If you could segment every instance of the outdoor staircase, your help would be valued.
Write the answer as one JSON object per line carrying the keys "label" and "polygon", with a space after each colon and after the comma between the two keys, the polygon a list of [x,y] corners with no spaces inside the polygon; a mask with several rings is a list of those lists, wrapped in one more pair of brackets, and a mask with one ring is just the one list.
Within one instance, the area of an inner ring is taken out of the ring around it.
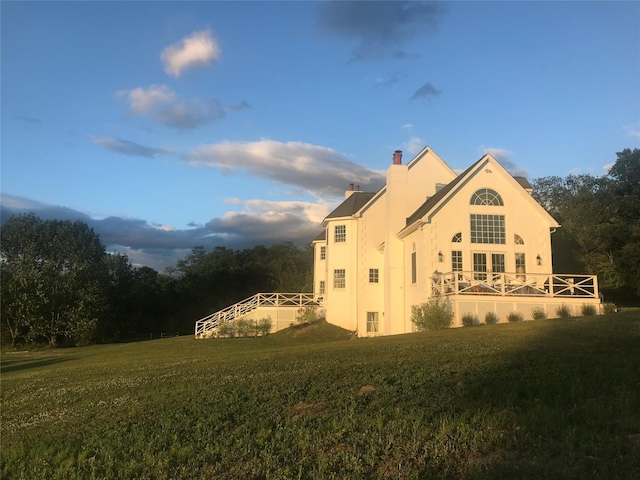
{"label": "outdoor staircase", "polygon": [[320,305],[318,301],[312,293],[258,293],[235,304],[207,316],[197,321],[195,328],[195,338],[199,339],[211,337],[217,328],[221,325],[249,315],[260,309],[267,312],[272,311],[276,312],[282,309],[298,309],[302,307],[316,307]]}

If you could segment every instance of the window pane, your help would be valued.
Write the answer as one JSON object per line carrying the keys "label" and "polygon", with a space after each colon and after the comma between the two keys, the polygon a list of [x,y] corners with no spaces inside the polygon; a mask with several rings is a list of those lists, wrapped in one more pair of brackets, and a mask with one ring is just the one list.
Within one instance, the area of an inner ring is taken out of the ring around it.
{"label": "window pane", "polygon": [[372,283],[379,283],[379,270],[377,269],[369,269],[369,282]]}
{"label": "window pane", "polygon": [[325,281],[323,280],[322,279],[319,283],[319,293],[320,295],[324,295],[325,293]]}
{"label": "window pane", "polygon": [[334,242],[337,243],[346,242],[346,226],[344,225],[337,225],[336,227],[335,225],[334,236]]}
{"label": "window pane", "polygon": [[339,289],[345,288],[345,285],[346,273],[345,269],[338,269],[334,270],[334,288]]}
{"label": "window pane", "polygon": [[525,257],[525,253],[516,253],[515,256],[515,261],[517,278],[521,280],[525,279],[526,268]]}
{"label": "window pane", "polygon": [[462,251],[452,251],[452,271],[461,271],[463,270],[462,265]]}
{"label": "window pane", "polygon": [[471,201],[471,205],[499,206],[503,206],[504,205],[503,201],[501,197],[495,190],[486,188],[476,191],[473,195]]}
{"label": "window pane", "polygon": [[326,258],[326,246],[321,246],[320,249],[320,258],[321,260],[325,260]]}
{"label": "window pane", "polygon": [[473,253],[473,262],[474,278],[477,280],[486,280],[487,276],[485,272],[486,272],[487,268],[486,259],[486,254],[482,253]]}
{"label": "window pane", "polygon": [[495,215],[471,214],[470,218],[471,236],[471,243],[492,244],[506,244],[505,223],[505,215]]}
{"label": "window pane", "polygon": [[367,333],[378,333],[379,331],[378,318],[378,312],[367,312],[367,322],[366,329]]}
{"label": "window pane", "polygon": [[412,252],[411,257],[411,279],[413,285],[417,282],[417,263],[416,252]]}

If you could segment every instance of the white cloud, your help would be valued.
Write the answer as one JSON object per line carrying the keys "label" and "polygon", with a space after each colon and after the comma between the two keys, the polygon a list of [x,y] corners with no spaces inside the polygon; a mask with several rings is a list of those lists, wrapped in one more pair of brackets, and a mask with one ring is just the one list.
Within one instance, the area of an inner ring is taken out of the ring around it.
{"label": "white cloud", "polygon": [[514,152],[502,148],[482,147],[481,146],[482,154],[489,154],[493,156],[511,175],[516,176],[522,176],[526,177],[528,175],[526,170],[519,166],[514,162],[510,159]]}
{"label": "white cloud", "polygon": [[203,99],[199,98],[187,99],[182,99],[166,85],[152,85],[147,89],[140,87],[130,90],[119,91],[115,94],[115,98],[127,97],[129,104],[129,109],[131,113],[150,117],[157,122],[171,128],[182,130],[189,130],[225,117],[227,112],[221,101],[216,99]]}
{"label": "white cloud", "polygon": [[213,37],[209,30],[195,32],[170,46],[165,49],[160,56],[166,73],[175,77],[179,77],[184,70],[194,68],[200,68],[208,66],[220,58],[221,51],[217,42]]}
{"label": "white cloud", "polygon": [[611,169],[615,164],[615,162],[611,163],[610,163],[603,166],[603,170],[608,174]]}
{"label": "white cloud", "polygon": [[414,136],[409,139],[404,145],[404,149],[410,154],[414,155],[420,152],[424,147],[424,141],[419,137]]}
{"label": "white cloud", "polygon": [[227,142],[199,146],[184,156],[189,163],[196,166],[216,167],[228,174],[232,174],[241,169],[246,171],[251,175],[268,179],[276,182],[295,186],[319,196],[341,196],[349,183],[355,183],[361,186],[363,190],[376,191],[384,184],[384,173],[349,160],[346,156],[329,148],[301,142],[280,142],[264,139],[256,142]]}
{"label": "white cloud", "polygon": [[624,127],[628,135],[635,138],[640,138],[640,122],[636,122],[635,124],[629,125],[628,125]]}

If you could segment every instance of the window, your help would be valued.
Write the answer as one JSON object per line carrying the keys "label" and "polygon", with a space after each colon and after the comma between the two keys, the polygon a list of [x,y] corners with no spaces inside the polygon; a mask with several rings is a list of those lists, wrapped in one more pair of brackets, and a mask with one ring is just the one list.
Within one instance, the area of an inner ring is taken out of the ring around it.
{"label": "window", "polygon": [[413,250],[411,254],[411,281],[414,285],[417,281],[417,257],[416,253],[415,244],[413,244]]}
{"label": "window", "polygon": [[325,281],[323,280],[322,279],[319,283],[319,295],[324,295],[325,293]]}
{"label": "window", "polygon": [[504,254],[492,254],[492,272],[503,273],[505,272],[505,263]]}
{"label": "window", "polygon": [[344,289],[346,285],[346,273],[345,269],[337,269],[335,270],[334,271],[334,276],[333,287],[336,289]]}
{"label": "window", "polygon": [[485,188],[477,191],[472,195],[471,201],[471,205],[498,206],[503,206],[504,204],[502,199],[500,195],[495,191],[491,189]]}
{"label": "window", "polygon": [[336,225],[334,231],[334,241],[335,243],[339,243],[346,242],[346,226],[344,225]]}
{"label": "window", "polygon": [[505,215],[499,215],[471,214],[471,243],[494,244],[506,244],[505,229]]}
{"label": "window", "polygon": [[515,253],[516,278],[520,280],[525,280],[526,267],[525,260],[525,253]]}
{"label": "window", "polygon": [[379,269],[369,269],[369,283],[379,283]]}
{"label": "window", "polygon": [[474,279],[479,280],[486,280],[487,278],[486,272],[487,268],[486,259],[486,254],[482,253],[473,253],[473,261]]}
{"label": "window", "polygon": [[514,244],[517,245],[523,245],[525,244],[524,241],[520,235],[516,234],[514,234]]}
{"label": "window", "polygon": [[454,243],[461,243],[462,241],[462,233],[460,232],[456,234],[455,234],[452,239],[451,241]]}
{"label": "window", "polygon": [[378,312],[367,312],[367,319],[366,332],[369,333],[379,333]]}
{"label": "window", "polygon": [[320,260],[325,260],[326,258],[326,246],[321,246],[320,249]]}
{"label": "window", "polygon": [[452,271],[461,271],[463,270],[462,265],[462,251],[452,251],[451,253]]}

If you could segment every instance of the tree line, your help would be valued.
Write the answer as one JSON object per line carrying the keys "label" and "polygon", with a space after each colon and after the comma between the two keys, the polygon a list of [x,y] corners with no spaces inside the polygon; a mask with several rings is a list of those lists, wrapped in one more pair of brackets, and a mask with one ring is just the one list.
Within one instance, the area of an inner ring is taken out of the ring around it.
{"label": "tree line", "polygon": [[[308,292],[312,290],[313,253],[311,247],[299,248],[289,242],[240,250],[218,247],[208,252],[199,245],[173,267],[161,273],[149,267],[134,267],[126,255],[107,252],[98,235],[84,222],[64,220],[42,220],[33,213],[10,217],[0,229],[0,308],[3,343],[44,342],[54,345],[64,339],[72,339],[77,343],[101,343],[122,341],[153,332],[193,333],[195,320],[259,292]],[[640,149],[626,149],[617,154],[616,162],[605,176],[579,175],[540,178],[533,181],[534,196],[562,226],[552,237],[554,273],[584,273],[598,275],[600,287],[610,301],[635,302],[640,296]]]}
{"label": "tree line", "polygon": [[130,340],[154,332],[192,333],[197,319],[259,292],[299,292],[311,290],[312,254],[310,247],[300,249],[289,242],[240,250],[218,247],[208,252],[199,245],[175,266],[160,273],[149,267],[134,267],[125,254],[106,252],[97,234],[85,222],[64,220],[42,220],[33,213],[10,217],[1,228],[0,259],[0,288],[3,344],[32,343],[45,342],[51,345],[72,341],[77,344],[104,343]]}
{"label": "tree line", "polygon": [[617,154],[617,159],[606,176],[580,175],[569,175],[565,178],[554,176],[537,179],[532,182],[534,196],[562,226],[552,237],[553,264],[555,273],[584,273],[597,275],[600,288],[609,300],[621,302],[637,302],[640,295],[640,149],[625,149]]}

